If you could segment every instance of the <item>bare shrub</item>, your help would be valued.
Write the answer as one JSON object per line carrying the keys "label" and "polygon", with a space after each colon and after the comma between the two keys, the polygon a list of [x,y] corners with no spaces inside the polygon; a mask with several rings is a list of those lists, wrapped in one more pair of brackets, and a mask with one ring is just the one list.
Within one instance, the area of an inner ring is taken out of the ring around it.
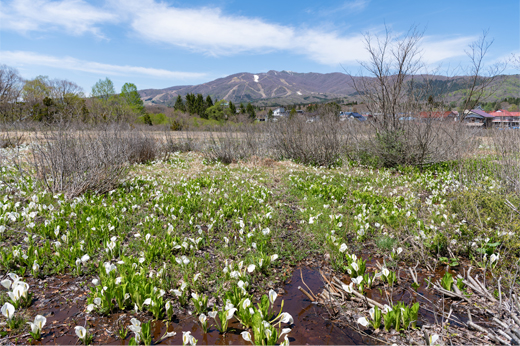
{"label": "bare shrub", "polygon": [[53,193],[62,192],[68,197],[77,196],[87,191],[91,191],[99,193],[104,193],[116,188],[126,176],[128,171],[129,146],[130,142],[124,135],[113,129],[106,129],[93,132],[79,131],[59,131],[40,133],[31,147],[31,156],[29,163],[34,168],[37,178],[47,190]]}
{"label": "bare shrub", "polygon": [[208,161],[215,162],[220,162],[226,164],[234,163],[241,159],[244,159],[246,156],[243,149],[242,144],[240,139],[230,135],[220,136],[216,137],[212,135],[209,141],[206,145],[203,152],[204,156]]}
{"label": "bare shrub", "polygon": [[184,131],[183,133],[170,131],[164,131],[164,145],[163,149],[165,153],[184,152],[189,152],[198,150],[200,146],[200,141],[195,138],[192,133],[188,131]]}
{"label": "bare shrub", "polygon": [[126,138],[123,139],[128,143],[124,143],[128,149],[128,160],[130,164],[137,163],[141,164],[153,161],[157,159],[160,155],[163,149],[158,139],[152,134],[139,131],[130,131],[123,134]]}
{"label": "bare shrub", "polygon": [[217,161],[227,164],[246,159],[254,155],[259,155],[261,151],[262,141],[263,135],[259,125],[250,124],[239,126],[227,126],[222,128],[220,132],[214,132],[210,133],[205,145],[203,149],[203,153],[206,159],[210,161]]}
{"label": "bare shrub", "polygon": [[489,131],[491,138],[494,150],[496,154],[497,160],[493,162],[493,168],[496,177],[500,178],[509,191],[518,194],[520,193],[520,133],[515,130],[499,130],[496,129]]}
{"label": "bare shrub", "polygon": [[25,143],[26,139],[26,135],[23,133],[7,131],[5,132],[0,133],[0,148],[15,148]]}
{"label": "bare shrub", "polygon": [[318,115],[311,119],[296,116],[291,119],[284,119],[280,121],[269,124],[269,140],[275,152],[275,155],[282,159],[290,159],[300,163],[309,165],[330,167],[339,164],[347,141],[346,133],[342,130],[344,127],[336,114],[330,113]]}
{"label": "bare shrub", "polygon": [[350,157],[359,161],[371,161],[370,163],[386,167],[393,167],[401,165],[407,165],[424,166],[440,162],[457,160],[473,153],[477,146],[479,140],[475,135],[475,130],[457,122],[426,119],[420,120],[404,120],[399,131],[378,131],[376,127],[369,125],[352,124],[349,128],[351,143],[349,153]]}

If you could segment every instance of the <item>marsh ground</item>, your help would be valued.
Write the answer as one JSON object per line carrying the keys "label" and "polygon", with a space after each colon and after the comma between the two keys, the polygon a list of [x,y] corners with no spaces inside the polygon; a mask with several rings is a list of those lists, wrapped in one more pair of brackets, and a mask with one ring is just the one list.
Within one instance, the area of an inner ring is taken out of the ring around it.
{"label": "marsh ground", "polygon": [[[240,333],[247,330],[255,334],[240,304],[249,298],[253,307],[271,290],[279,294],[271,310],[278,312],[284,299],[283,311],[293,316],[294,322],[281,325],[291,329],[288,340],[295,344],[356,344],[425,342],[418,333],[426,330],[439,335],[438,343],[461,342],[492,342],[483,335],[461,332],[468,306],[473,309],[475,322],[487,325],[492,316],[483,308],[444,295],[432,287],[432,283],[445,277],[445,273],[462,274],[471,266],[492,286],[502,273],[504,291],[516,285],[516,277],[504,277],[517,259],[520,225],[518,215],[507,207],[500,183],[486,171],[479,172],[479,180],[466,181],[452,165],[440,165],[426,169],[378,169],[345,163],[342,167],[330,169],[308,167],[291,162],[259,158],[227,165],[207,162],[200,153],[171,154],[167,160],[133,166],[129,178],[120,186],[106,194],[89,193],[70,199],[42,191],[30,175],[4,186],[0,198],[1,256],[0,272],[4,280],[13,272],[29,285],[29,292],[35,294],[28,306],[16,308],[16,315],[31,322],[38,313],[47,317],[41,344],[73,344],[78,341],[74,326],[89,326],[95,344],[127,344],[135,334],[127,330],[132,317],[151,324],[153,342],[182,344],[182,331],[190,331],[200,344],[223,344],[246,343]],[[346,289],[334,304],[321,296],[332,276],[380,303],[390,305],[419,303],[416,331],[403,326],[386,331],[357,323],[362,316],[370,320],[367,303],[350,297]],[[197,316],[213,310],[229,311],[228,300],[237,308],[226,333],[219,333],[216,321],[208,316],[209,332],[204,334]],[[1,326],[2,344],[31,343],[30,327],[25,323],[13,328]],[[191,295],[209,298],[207,303],[197,309]],[[419,287],[414,287],[409,267],[416,268]],[[310,291],[318,304],[313,304],[298,286]],[[0,305],[11,300],[2,289]],[[12,167],[2,167],[4,177],[10,177]],[[166,331],[178,333],[160,341]],[[460,289],[471,296],[471,290],[461,284]],[[515,206],[519,201],[513,196],[507,196]]]}

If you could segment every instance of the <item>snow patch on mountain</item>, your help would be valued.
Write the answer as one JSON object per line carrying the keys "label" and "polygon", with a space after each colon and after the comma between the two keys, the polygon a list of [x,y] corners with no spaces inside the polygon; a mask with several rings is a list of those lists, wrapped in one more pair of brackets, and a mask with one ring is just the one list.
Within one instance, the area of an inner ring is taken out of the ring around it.
{"label": "snow patch on mountain", "polygon": [[257,82],[258,83],[259,76],[258,75],[254,75],[254,82]]}

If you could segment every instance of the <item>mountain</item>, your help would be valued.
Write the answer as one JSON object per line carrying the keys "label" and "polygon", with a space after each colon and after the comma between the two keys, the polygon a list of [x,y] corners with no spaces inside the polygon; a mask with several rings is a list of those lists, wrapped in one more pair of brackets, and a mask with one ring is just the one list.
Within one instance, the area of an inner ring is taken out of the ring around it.
{"label": "mountain", "polygon": [[[270,105],[280,105],[304,103],[317,103],[335,99],[346,99],[355,100],[356,96],[352,78],[356,81],[358,77],[354,77],[341,73],[298,73],[290,71],[270,71],[266,73],[239,73],[198,85],[182,86],[176,86],[163,89],[147,89],[138,91],[145,104],[160,104],[173,105],[178,95],[184,96],[189,93],[209,95],[214,99],[224,99],[236,103],[245,102],[253,102],[259,106]],[[435,76],[438,91],[443,90],[450,96],[459,99],[463,93],[466,77],[455,77]],[[503,81],[506,88],[499,91],[500,97],[517,96],[520,92],[520,84],[518,76],[499,76],[497,83]]]}
{"label": "mountain", "polygon": [[275,103],[284,104],[320,102],[330,99],[343,98],[356,92],[351,85],[351,80],[348,75],[341,73],[331,73],[327,74],[315,73],[299,73],[288,71],[270,71],[266,73],[238,73],[203,84],[192,86],[178,86],[162,89],[147,89],[139,91],[142,99],[145,103],[168,104],[175,101],[177,95],[184,96],[189,93],[209,95],[213,98],[224,99],[237,103],[244,102],[255,102],[259,104],[267,103],[271,104]]}

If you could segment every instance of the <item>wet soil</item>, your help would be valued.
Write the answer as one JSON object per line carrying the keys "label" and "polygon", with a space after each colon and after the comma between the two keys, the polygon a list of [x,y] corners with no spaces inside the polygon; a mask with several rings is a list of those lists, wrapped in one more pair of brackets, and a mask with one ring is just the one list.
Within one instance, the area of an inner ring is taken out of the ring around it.
{"label": "wet soil", "polygon": [[[493,315],[476,304],[470,304],[464,300],[445,296],[432,288],[430,283],[440,281],[447,271],[455,278],[458,274],[462,274],[469,263],[453,268],[441,267],[433,271],[422,268],[416,268],[417,280],[420,285],[417,289],[412,288],[413,280],[409,272],[398,268],[409,268],[405,263],[398,263],[394,269],[399,277],[398,282],[392,289],[378,281],[372,289],[365,289],[365,296],[382,304],[388,304],[402,302],[408,305],[420,303],[417,325],[418,329],[398,333],[392,330],[388,331],[381,329],[375,331],[370,327],[364,327],[357,323],[358,318],[368,316],[369,306],[364,302],[357,299],[338,300],[332,304],[328,301],[329,308],[333,313],[335,326],[347,326],[357,331],[361,334],[366,334],[374,338],[367,344],[373,344],[378,342],[390,344],[424,344],[423,333],[444,335],[448,331],[450,342],[471,344],[486,342],[482,337],[482,333],[467,330],[468,310],[471,309],[472,317],[472,322],[482,326],[489,326]],[[367,262],[367,272],[373,272],[377,267],[376,262],[383,263],[383,258],[364,256],[363,257]],[[351,282],[348,275],[342,275],[335,272],[323,272],[330,282],[332,275],[347,285]],[[328,287],[325,292],[330,292]]]}
{"label": "wet soil", "polygon": [[[129,327],[131,318],[135,317],[143,322],[153,319],[151,314],[127,312],[114,313],[109,316],[100,316],[96,314],[86,314],[85,309],[89,285],[84,285],[85,278],[76,278],[69,276],[59,276],[38,280],[27,279],[35,295],[33,303],[26,311],[27,319],[33,319],[36,314],[45,315],[47,321],[41,341],[32,343],[44,345],[52,344],[69,345],[78,344],[78,339],[73,328],[78,325],[88,325],[94,337],[93,344],[104,344],[121,345],[128,344],[133,335],[130,331],[123,341],[118,337],[118,329]],[[292,277],[284,283],[277,299],[275,311],[279,311],[283,299],[284,302],[283,311],[292,314],[294,321],[288,340],[293,344],[304,345],[329,344],[373,344],[373,340],[368,339],[348,328],[337,326],[330,321],[327,309],[311,302],[297,287],[303,286],[301,277],[313,292],[323,291],[324,285],[317,268],[301,267],[294,270]],[[177,335],[163,340],[158,344],[182,344],[182,331],[189,331],[198,340],[198,344],[215,344],[220,345],[247,344],[239,333],[244,330],[234,318],[230,324],[230,331],[221,335],[213,325],[205,335],[195,315],[186,312],[178,314],[172,322],[154,321],[152,325],[153,340],[157,343],[166,332],[176,331]],[[28,344],[30,335],[24,333],[20,335],[14,335],[0,340],[0,344]],[[209,325],[214,324],[210,318]]]}
{"label": "wet soil", "polygon": [[[32,344],[78,344],[78,339],[74,330],[75,325],[88,326],[94,337],[93,344],[103,344],[122,345],[127,344],[134,335],[130,331],[122,340],[117,332],[130,326],[130,319],[134,317],[143,322],[152,320],[151,314],[144,312],[136,314],[132,311],[125,311],[103,316],[93,313],[88,315],[85,311],[90,282],[86,277],[55,276],[39,280],[26,278],[34,295],[33,304],[25,312],[27,319],[31,320],[39,313],[47,318],[42,340]],[[310,266],[296,267],[291,276],[278,291],[275,311],[279,311],[283,299],[283,311],[293,315],[294,324],[289,335],[289,342],[299,345],[373,344],[379,341],[359,332],[359,327],[355,322],[357,317],[348,321],[337,316],[332,316],[327,308],[310,301],[298,288],[300,286],[317,294],[326,288],[319,270],[321,269],[329,279],[331,274],[336,275],[325,262],[309,261]],[[401,301],[407,304],[419,302],[420,306],[418,326],[438,324],[442,318],[441,308],[447,313],[453,307],[451,323],[455,326],[467,320],[465,301],[461,301],[456,304],[442,304],[443,296],[428,287],[428,281],[434,282],[441,279],[445,272],[445,268],[432,272],[417,267],[418,280],[421,286],[415,291],[411,285],[413,281],[409,273],[402,270],[398,271],[400,282],[390,291],[380,284],[366,292],[366,296],[383,304],[388,303],[390,296],[394,302]],[[159,321],[152,322],[152,338],[155,344],[182,344],[182,331],[189,331],[198,340],[198,344],[214,344],[218,345],[247,344],[240,335],[243,330],[236,319],[231,320],[229,332],[222,334],[213,326],[210,327],[208,333],[203,333],[197,318],[188,310],[178,310],[174,320],[169,322]],[[0,344],[28,344],[30,335],[24,332],[0,339]],[[367,271],[376,270],[376,262],[384,263],[381,258],[367,256]],[[365,308],[355,305],[352,316],[361,316]],[[164,333],[176,331],[175,336],[161,340]],[[337,278],[348,284],[350,279],[346,274]],[[449,269],[455,277],[458,270]],[[478,319],[478,323],[485,323],[486,319]],[[210,318],[208,325],[213,325],[214,321]]]}

